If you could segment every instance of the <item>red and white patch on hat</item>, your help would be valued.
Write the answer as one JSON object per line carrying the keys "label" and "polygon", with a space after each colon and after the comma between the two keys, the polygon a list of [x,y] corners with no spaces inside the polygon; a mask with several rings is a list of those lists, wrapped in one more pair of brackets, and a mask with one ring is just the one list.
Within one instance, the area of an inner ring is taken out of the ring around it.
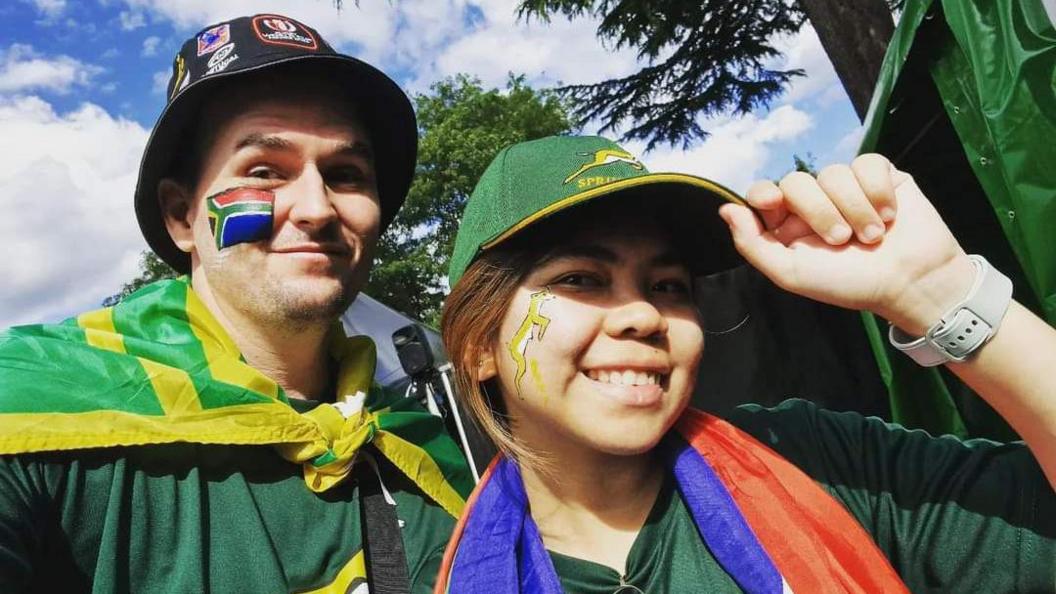
{"label": "red and white patch on hat", "polygon": [[288,18],[275,15],[262,15],[253,18],[253,28],[257,36],[262,42],[275,45],[282,45],[311,50],[318,50],[318,44],[313,34],[304,26]]}

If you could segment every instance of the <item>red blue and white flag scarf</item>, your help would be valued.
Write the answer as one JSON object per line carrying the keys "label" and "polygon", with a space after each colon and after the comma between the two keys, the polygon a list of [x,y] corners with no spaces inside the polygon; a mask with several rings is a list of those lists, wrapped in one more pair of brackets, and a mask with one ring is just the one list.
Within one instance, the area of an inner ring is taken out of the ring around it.
{"label": "red blue and white flag scarf", "polygon": [[[717,418],[689,408],[678,420],[668,459],[678,489],[705,542],[721,566],[746,594],[815,593],[908,593],[907,588],[873,541],[846,509],[795,466],[747,434]],[[491,594],[560,594],[563,589],[531,515],[517,463],[501,455],[494,460],[472,494],[446,550],[434,594],[486,593]]]}

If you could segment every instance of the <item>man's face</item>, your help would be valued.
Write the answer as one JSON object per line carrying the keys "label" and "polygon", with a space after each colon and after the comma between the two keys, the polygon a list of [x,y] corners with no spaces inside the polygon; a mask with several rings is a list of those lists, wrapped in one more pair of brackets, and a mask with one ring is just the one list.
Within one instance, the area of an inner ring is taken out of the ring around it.
{"label": "man's face", "polygon": [[[200,173],[188,214],[193,245],[191,256],[195,290],[209,295],[225,314],[234,311],[260,321],[294,328],[334,320],[349,304],[367,279],[380,224],[380,207],[369,140],[356,119],[331,95],[320,92],[292,97],[240,100],[238,110],[214,107],[205,119],[216,127],[205,132],[213,141],[203,148]],[[217,249],[208,220],[206,197],[234,187],[250,187],[275,193],[273,231],[269,240]]]}

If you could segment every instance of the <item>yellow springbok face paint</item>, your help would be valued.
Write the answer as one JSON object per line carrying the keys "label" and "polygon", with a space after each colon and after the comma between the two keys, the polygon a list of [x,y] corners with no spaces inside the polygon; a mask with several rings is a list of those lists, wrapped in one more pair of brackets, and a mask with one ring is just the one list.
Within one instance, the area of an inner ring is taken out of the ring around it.
{"label": "yellow springbok face paint", "polygon": [[542,339],[551,320],[541,313],[541,307],[545,302],[555,298],[548,288],[530,294],[528,309],[526,315],[512,339],[508,344],[508,350],[517,368],[515,379],[515,384],[518,394],[520,394],[520,383],[527,370],[527,363],[525,355],[529,342],[533,339],[537,341]]}
{"label": "yellow springbok face paint", "polygon": [[545,405],[549,399],[543,379],[538,367],[538,361],[534,358],[529,360],[529,368],[537,391],[543,395],[543,404]]}

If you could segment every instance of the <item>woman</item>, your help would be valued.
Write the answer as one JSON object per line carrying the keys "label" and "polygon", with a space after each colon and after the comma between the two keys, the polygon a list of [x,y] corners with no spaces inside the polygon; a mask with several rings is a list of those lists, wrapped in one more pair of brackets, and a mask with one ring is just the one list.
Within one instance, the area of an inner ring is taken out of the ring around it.
{"label": "woman", "polygon": [[[1047,370],[1056,364],[1056,333],[1009,298],[1010,283],[981,260],[967,257],[911,179],[877,155],[861,156],[852,166],[829,168],[817,179],[803,173],[753,186],[747,197],[762,221],[733,193],[707,180],[676,174],[649,174],[636,158],[605,139],[565,137],[538,140],[507,148],[494,159],[470,199],[456,243],[441,330],[464,399],[502,452],[476,489],[448,549],[436,592],[781,592],[1052,591],[1056,582],[1056,497],[1037,464],[1056,479],[1056,384]],[[736,265],[732,246],[780,287],[829,303],[873,311],[891,321],[915,357],[937,356],[907,337],[953,330],[950,369],[987,398],[1026,439],[1027,446],[938,439],[851,414],[828,413],[800,400],[771,410],[742,406],[728,423],[686,408],[705,340],[692,295],[692,277]],[[980,316],[964,319],[960,304],[965,298]]]}

